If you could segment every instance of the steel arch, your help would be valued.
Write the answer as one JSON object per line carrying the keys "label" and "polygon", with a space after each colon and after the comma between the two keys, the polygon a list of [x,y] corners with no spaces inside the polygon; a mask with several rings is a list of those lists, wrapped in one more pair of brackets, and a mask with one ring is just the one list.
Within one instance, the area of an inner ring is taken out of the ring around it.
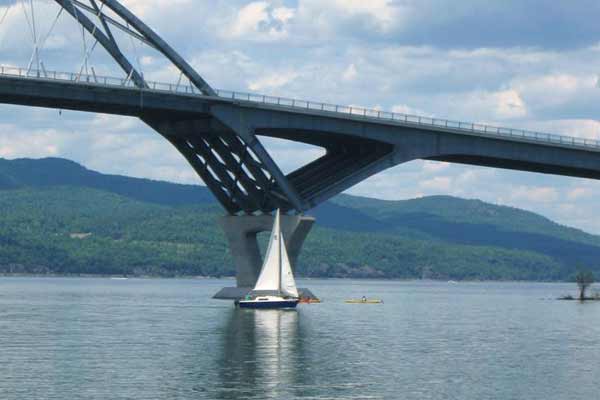
{"label": "steel arch", "polygon": [[[141,73],[134,68],[132,64],[122,52],[112,33],[109,25],[113,25],[138,40],[144,42],[158,51],[164,56],[202,93],[209,96],[216,96],[215,90],[167,43],[150,28],[125,7],[116,0],[90,0],[88,5],[79,0],[54,0],[68,13],[87,31],[92,35],[113,58],[138,87],[146,87]],[[106,6],[124,21],[126,25],[121,24],[103,12],[102,6]],[[87,11],[97,16],[100,21],[100,26],[87,17],[83,11]],[[103,5],[99,8],[98,3]]]}

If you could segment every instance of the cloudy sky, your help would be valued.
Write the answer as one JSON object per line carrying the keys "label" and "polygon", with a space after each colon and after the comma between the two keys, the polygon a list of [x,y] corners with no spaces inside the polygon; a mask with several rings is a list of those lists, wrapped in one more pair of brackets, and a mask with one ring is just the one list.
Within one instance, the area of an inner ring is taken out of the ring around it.
{"label": "cloudy sky", "polygon": [[[125,0],[126,4],[188,59],[213,87],[385,109],[600,139],[599,107],[600,101],[600,3],[596,0],[497,0],[290,0],[254,1],[222,0]],[[6,106],[0,106],[0,157],[8,158],[56,156],[70,158],[98,171],[186,183],[201,183],[181,156],[156,134],[135,119],[110,116]],[[405,199],[429,195],[446,194],[529,209],[562,223],[600,234],[600,217],[597,212],[600,182],[519,172],[418,161],[393,168],[354,187],[349,193],[387,199]],[[89,52],[93,44],[67,15],[60,15],[54,29],[47,35],[60,9],[50,0],[33,1],[41,60],[47,70],[85,71],[84,54],[89,53],[87,71],[93,66],[95,73],[120,76],[117,68],[99,48]],[[30,25],[31,9],[14,1],[0,0],[0,65],[26,66],[31,58],[33,43]],[[141,44],[119,36],[121,46],[149,80],[176,81],[178,76],[166,62]],[[265,144],[287,172],[320,154],[320,150],[269,139]]]}

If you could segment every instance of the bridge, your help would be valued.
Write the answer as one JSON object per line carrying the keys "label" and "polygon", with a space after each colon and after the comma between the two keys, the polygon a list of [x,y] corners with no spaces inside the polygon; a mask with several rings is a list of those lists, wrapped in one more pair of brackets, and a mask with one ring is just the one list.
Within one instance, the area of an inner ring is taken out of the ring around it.
{"label": "bridge", "polygon": [[[220,222],[227,235],[237,270],[237,288],[252,287],[257,278],[262,261],[255,235],[271,228],[271,212],[280,207],[286,214],[283,227],[292,262],[296,259],[315,220],[302,214],[371,176],[394,166],[414,160],[432,160],[594,179],[600,179],[600,141],[593,140],[369,109],[214,89],[172,48],[150,28],[116,0],[55,0],[60,9],[74,18],[114,60],[124,73],[123,78],[100,76],[95,73],[48,71],[34,53],[27,69],[0,65],[0,103],[121,115],[138,117],[167,140],[182,154],[227,212]],[[180,79],[176,84],[147,81],[125,55],[113,34],[115,28],[156,50],[180,72]],[[283,173],[261,142],[261,137],[274,137],[318,146],[326,150],[323,156],[288,174]],[[221,297],[237,297],[244,289],[231,289],[221,293]]]}

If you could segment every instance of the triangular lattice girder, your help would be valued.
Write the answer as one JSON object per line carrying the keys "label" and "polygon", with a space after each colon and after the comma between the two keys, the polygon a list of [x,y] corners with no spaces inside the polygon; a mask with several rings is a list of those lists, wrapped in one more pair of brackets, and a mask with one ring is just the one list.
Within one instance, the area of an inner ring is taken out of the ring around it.
{"label": "triangular lattice girder", "polygon": [[226,127],[211,118],[197,119],[168,119],[163,116],[158,118],[148,117],[141,118],[149,125],[168,139],[187,160],[230,214],[246,213],[253,214],[258,212],[269,213],[279,208],[286,212],[295,208],[282,192],[272,175],[252,146]]}

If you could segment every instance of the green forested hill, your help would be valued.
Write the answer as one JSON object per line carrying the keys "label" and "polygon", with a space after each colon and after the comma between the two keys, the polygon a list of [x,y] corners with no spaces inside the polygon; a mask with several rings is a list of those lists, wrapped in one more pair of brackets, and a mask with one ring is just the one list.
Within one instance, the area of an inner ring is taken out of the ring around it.
{"label": "green forested hill", "polygon": [[214,200],[210,192],[203,187],[191,185],[176,185],[169,183],[111,175],[106,175],[86,169],[74,162],[68,160],[55,158],[45,158],[47,159],[33,160],[28,159],[8,160],[0,159],[0,190],[27,187],[33,187],[40,188],[58,186],[71,186],[98,189],[146,202],[167,205],[204,204],[212,204]]}
{"label": "green forested hill", "polygon": [[[188,275],[220,276],[233,274],[234,269],[223,237],[216,220],[223,212],[204,187],[98,174],[65,159],[0,161],[0,232],[0,272],[29,273]],[[413,200],[392,202],[342,195],[314,210],[318,223],[308,239],[298,266],[298,275],[321,277],[437,278],[442,279],[512,279],[553,280],[568,279],[580,264],[595,270],[600,256],[600,237],[562,226],[535,214],[512,208],[495,206],[478,201],[439,196]]]}

